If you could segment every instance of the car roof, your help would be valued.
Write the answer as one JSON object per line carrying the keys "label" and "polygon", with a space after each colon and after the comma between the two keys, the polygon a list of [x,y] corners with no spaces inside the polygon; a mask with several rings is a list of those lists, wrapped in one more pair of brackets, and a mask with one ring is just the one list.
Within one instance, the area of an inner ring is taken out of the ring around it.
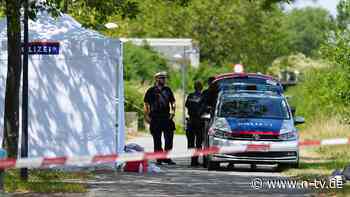
{"label": "car roof", "polygon": [[280,84],[280,82],[276,79],[271,76],[267,75],[260,74],[256,73],[237,73],[231,72],[233,73],[227,73],[221,74],[216,76],[213,82],[214,83],[223,79],[233,78],[248,77],[261,78],[259,79],[271,80],[276,82]]}

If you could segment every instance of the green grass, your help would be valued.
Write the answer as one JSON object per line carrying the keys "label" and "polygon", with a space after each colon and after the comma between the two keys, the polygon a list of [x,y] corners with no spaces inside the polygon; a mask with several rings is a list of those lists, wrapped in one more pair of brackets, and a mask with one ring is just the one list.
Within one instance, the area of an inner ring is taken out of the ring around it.
{"label": "green grass", "polygon": [[[300,180],[320,180],[330,176],[333,171],[337,169],[343,170],[347,165],[350,165],[350,153],[348,150],[350,149],[350,145],[339,145],[335,146],[326,146],[319,148],[312,148],[302,149],[301,154],[301,158],[300,167],[297,169],[290,169],[283,172],[286,175],[293,177],[295,177]],[[350,196],[350,187],[349,183],[344,185],[342,189],[336,189],[318,191],[327,195],[340,196]]]}
{"label": "green grass", "polygon": [[[300,167],[297,169],[290,169],[283,172],[286,175],[296,177],[301,180],[318,180],[322,178],[330,176],[333,171],[337,169],[343,170],[348,165],[350,165],[350,145],[333,145],[329,146],[302,148],[300,152],[301,156]],[[319,116],[313,120],[309,120],[308,124],[301,128],[300,135],[301,140],[319,140],[333,138],[342,138],[350,136],[350,126],[343,123],[339,120],[339,117],[335,116],[326,118],[325,116]],[[338,189],[319,191],[328,195],[339,196],[350,196],[350,187],[347,183],[343,189]]]}
{"label": "green grass", "polygon": [[[342,197],[349,196],[350,194],[350,186],[348,183],[347,185],[343,185],[345,186],[341,189],[335,190],[331,190],[330,193],[335,193],[337,197]],[[335,196],[334,194],[333,196]]]}
{"label": "green grass", "polygon": [[0,19],[1,19],[5,16],[4,9],[4,8],[0,6]]}
{"label": "green grass", "polygon": [[176,124],[176,127],[175,134],[180,135],[185,135],[186,133],[185,134],[185,130],[182,125],[183,124]]}
{"label": "green grass", "polygon": [[[350,196],[350,184],[348,183],[344,183],[346,184],[341,185],[341,188],[333,188],[329,189],[313,188],[316,193],[319,193],[319,196],[325,196],[323,195],[330,196],[338,196],[336,197],[343,196]],[[314,180],[321,181],[328,181],[328,176],[323,175],[311,174],[300,174],[297,176],[292,177],[292,179],[296,179],[302,181],[307,181],[310,183],[316,181]]]}
{"label": "green grass", "polygon": [[[313,173],[327,175],[325,174],[330,174],[333,170],[346,167],[344,166],[350,163],[350,145],[332,145],[330,146],[326,146],[311,148],[302,147],[300,154],[301,154],[301,162],[300,169],[292,170],[290,171],[291,175],[297,175],[305,173],[308,174]],[[301,140],[318,140],[334,138],[345,138],[349,137],[350,126],[340,122],[338,117],[334,117],[328,118],[320,116],[318,119],[311,120],[305,127],[300,130],[300,136]]]}
{"label": "green grass", "polygon": [[48,193],[58,193],[56,192],[65,193],[82,193],[87,191],[87,185],[78,183],[65,183],[64,180],[69,179],[73,179],[84,180],[88,179],[90,175],[86,173],[69,172],[65,172],[50,170],[29,170],[29,177],[28,181],[24,181],[20,179],[20,175],[19,170],[8,170],[5,174],[5,191],[10,193],[17,192],[25,192]]}

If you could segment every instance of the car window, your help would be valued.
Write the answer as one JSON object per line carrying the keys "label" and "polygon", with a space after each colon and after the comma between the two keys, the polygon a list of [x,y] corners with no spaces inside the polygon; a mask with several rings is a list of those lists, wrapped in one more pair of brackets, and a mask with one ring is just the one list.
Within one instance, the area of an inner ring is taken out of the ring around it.
{"label": "car window", "polygon": [[287,105],[284,100],[280,98],[260,97],[226,97],[221,99],[220,103],[218,107],[218,117],[226,117],[247,118],[260,118],[283,119],[288,119],[290,118]]}

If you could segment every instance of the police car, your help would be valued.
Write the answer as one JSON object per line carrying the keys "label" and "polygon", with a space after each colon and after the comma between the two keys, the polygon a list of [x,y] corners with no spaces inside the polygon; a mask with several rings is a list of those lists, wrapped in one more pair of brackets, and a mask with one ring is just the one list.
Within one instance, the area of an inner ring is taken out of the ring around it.
{"label": "police car", "polygon": [[[247,152],[232,154],[220,154],[210,155],[203,157],[204,166],[211,170],[219,167],[221,162],[238,163],[251,163],[253,167],[258,163],[279,163],[282,169],[287,166],[297,167],[299,162],[298,139],[298,133],[294,125],[304,123],[303,117],[294,117],[295,110],[289,106],[286,98],[283,94],[283,86],[279,81],[270,76],[257,73],[243,73],[243,65],[235,65],[234,72],[218,75],[212,83],[210,87],[210,100],[209,104],[213,110],[212,113],[203,116],[207,125],[204,130],[204,142],[205,146],[244,146],[248,147]],[[231,98],[233,102],[228,102]]]}
{"label": "police car", "polygon": [[[235,68],[235,72],[222,74],[215,77],[215,80],[211,84],[209,88],[208,104],[211,109],[215,108],[217,101],[218,94],[223,91],[234,89],[236,90],[241,88],[249,90],[264,91],[269,91],[278,93],[283,95],[284,90],[282,84],[277,80],[270,76],[257,73],[245,73],[241,69],[239,73],[236,70],[236,64]],[[295,110],[293,107],[292,111],[294,115]],[[237,65],[240,66],[242,65]]]}
{"label": "police car", "polygon": [[206,156],[206,163],[209,170],[219,168],[221,162],[259,164],[279,164],[283,166],[297,167],[299,162],[298,132],[294,125],[304,123],[303,117],[293,117],[291,110],[285,97],[282,92],[272,88],[278,87],[278,84],[270,84],[274,87],[259,88],[259,83],[249,83],[245,81],[238,82],[236,81],[228,88],[220,90],[217,97],[215,110],[212,116],[207,138],[207,146],[225,147],[230,146],[243,146],[247,147],[245,152],[226,154],[214,154]]}

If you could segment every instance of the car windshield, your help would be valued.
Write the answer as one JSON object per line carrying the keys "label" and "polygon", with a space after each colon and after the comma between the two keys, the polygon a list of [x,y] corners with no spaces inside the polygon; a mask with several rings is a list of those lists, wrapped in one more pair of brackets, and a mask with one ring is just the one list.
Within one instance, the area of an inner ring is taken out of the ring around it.
{"label": "car windshield", "polygon": [[289,119],[289,115],[286,103],[283,99],[279,98],[263,97],[224,97],[221,101],[218,107],[218,117],[225,117],[248,118],[256,118],[277,119]]}

